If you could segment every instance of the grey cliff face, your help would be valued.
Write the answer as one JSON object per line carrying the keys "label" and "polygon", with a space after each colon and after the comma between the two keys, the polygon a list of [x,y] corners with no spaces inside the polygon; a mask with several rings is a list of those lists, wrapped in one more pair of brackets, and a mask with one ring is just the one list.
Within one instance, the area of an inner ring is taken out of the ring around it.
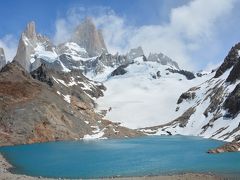
{"label": "grey cliff face", "polygon": [[33,22],[31,22],[28,24],[27,25],[27,26],[24,32],[25,36],[29,38],[30,39],[31,39],[35,40],[37,37],[35,25],[35,22],[31,21]]}
{"label": "grey cliff face", "polygon": [[0,71],[6,64],[6,60],[3,48],[0,48]]}
{"label": "grey cliff face", "polygon": [[167,65],[168,64],[173,66],[178,69],[179,69],[179,64],[178,66],[177,62],[173,61],[172,59],[165,55],[161,53],[158,54],[154,53],[150,53],[148,57],[148,61],[153,61],[158,62],[163,65]]}
{"label": "grey cliff face", "polygon": [[127,54],[127,58],[130,60],[132,60],[138,57],[144,56],[144,53],[142,47],[136,47],[138,48],[131,49],[129,53]]}
{"label": "grey cliff face", "polygon": [[34,48],[36,45],[36,40],[37,38],[35,28],[35,24],[34,22],[30,22],[27,26],[25,30],[21,35],[19,42],[16,56],[14,57],[14,61],[16,61],[20,64],[21,64],[24,69],[28,71],[30,71],[30,57],[33,52],[34,52]]}
{"label": "grey cliff face", "polygon": [[86,73],[93,70],[94,74],[98,74],[104,72],[105,68],[105,66],[110,67],[117,67],[122,65],[129,64],[131,62],[127,57],[127,56],[115,54],[115,55],[110,54],[106,53],[102,53],[101,56],[97,57],[96,59],[91,61],[87,61],[83,63],[84,67],[85,74]]}
{"label": "grey cliff face", "polygon": [[27,72],[31,71],[31,65],[30,61],[35,52],[35,48],[36,48],[38,44],[42,44],[47,51],[52,51],[53,49],[53,45],[47,37],[41,35],[36,33],[36,31],[35,22],[29,22],[31,23],[27,24],[25,31],[22,33],[20,38],[16,55],[14,58],[14,61],[17,61]]}
{"label": "grey cliff face", "polygon": [[96,27],[90,18],[86,18],[84,22],[78,26],[72,36],[71,41],[75,42],[76,43],[80,46],[84,48],[85,48],[89,55],[91,57],[99,55],[104,52],[107,52],[107,50],[103,37],[102,32],[96,28]]}

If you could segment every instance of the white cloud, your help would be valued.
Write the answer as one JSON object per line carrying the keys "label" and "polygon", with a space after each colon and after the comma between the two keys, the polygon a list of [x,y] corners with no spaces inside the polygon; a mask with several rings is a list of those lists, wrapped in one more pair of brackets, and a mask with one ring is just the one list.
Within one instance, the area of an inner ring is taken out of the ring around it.
{"label": "white cloud", "polygon": [[11,35],[5,35],[4,37],[0,39],[0,48],[1,46],[4,50],[6,58],[7,61],[11,62],[16,54],[17,44],[17,40]]}
{"label": "white cloud", "polygon": [[111,51],[111,47],[119,51],[121,51],[141,45],[147,54],[151,52],[162,52],[168,55],[174,59],[183,67],[192,68],[195,64],[193,63],[191,53],[199,50],[204,47],[208,46],[214,42],[217,22],[223,17],[230,13],[233,7],[234,0],[225,1],[227,0],[194,0],[187,4],[171,10],[169,18],[169,22],[163,25],[146,26],[138,27],[133,27],[125,25],[125,19],[119,17],[115,15],[98,17],[96,18],[96,22],[101,22],[106,41]]}
{"label": "white cloud", "polygon": [[121,17],[117,15],[111,10],[108,8],[95,8],[90,10],[83,8],[75,8],[69,11],[66,18],[56,22],[56,37],[60,37],[62,40],[70,34],[69,30],[72,30],[71,26],[76,26],[85,15],[92,15],[96,25],[103,30],[105,40],[109,51],[113,53],[118,52],[124,53],[130,49],[141,45],[143,48],[146,54],[153,52],[162,52],[174,59],[184,68],[192,68],[200,62],[194,62],[192,55],[197,52],[214,46],[218,42],[216,34],[218,26],[218,22],[224,17],[229,14],[233,8],[235,0],[193,0],[186,4],[172,9],[169,15],[169,22],[162,25],[149,25],[138,27],[128,24],[127,18]]}
{"label": "white cloud", "polygon": [[108,8],[104,7],[93,7],[88,9],[80,6],[81,7],[76,7],[70,8],[67,12],[65,17],[58,18],[55,23],[55,28],[56,28],[53,40],[55,44],[59,44],[65,42],[71,38],[71,35],[76,26],[80,24],[86,16],[90,16],[95,17],[102,16],[106,14],[108,14],[109,11],[112,12],[112,10]]}
{"label": "white cloud", "polygon": [[205,70],[205,71],[210,72],[213,70],[216,70],[222,63],[223,62],[215,63],[210,62],[206,65]]}
{"label": "white cloud", "polygon": [[131,27],[133,26],[126,25],[125,19],[118,16],[113,12],[111,14],[94,17],[94,19],[93,19],[98,28],[102,29],[104,34],[104,39],[107,44],[108,50],[113,53],[120,52],[120,53],[124,53],[129,50],[129,44],[131,37],[134,33],[136,31],[136,27]]}
{"label": "white cloud", "polygon": [[53,40],[55,44],[59,44],[65,42],[70,38],[70,34],[71,34],[69,29],[67,28],[68,26],[65,20],[63,19],[58,19],[55,23],[56,29],[55,36],[54,34]]}

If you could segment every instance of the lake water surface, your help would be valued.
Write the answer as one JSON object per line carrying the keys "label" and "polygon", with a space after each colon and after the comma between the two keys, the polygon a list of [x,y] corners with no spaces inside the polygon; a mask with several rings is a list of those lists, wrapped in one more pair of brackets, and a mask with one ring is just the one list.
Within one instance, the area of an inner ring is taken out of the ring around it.
{"label": "lake water surface", "polygon": [[154,136],[152,137],[146,137],[127,139],[104,140],[92,141],[79,141],[57,142],[7,147],[0,148],[0,152],[15,166],[14,172],[34,176],[73,178],[93,178],[119,176],[136,176],[173,174],[187,172],[211,172],[221,174],[240,174],[240,153],[224,153],[215,155],[206,153],[208,149],[217,147],[224,142],[194,137],[174,136]]}

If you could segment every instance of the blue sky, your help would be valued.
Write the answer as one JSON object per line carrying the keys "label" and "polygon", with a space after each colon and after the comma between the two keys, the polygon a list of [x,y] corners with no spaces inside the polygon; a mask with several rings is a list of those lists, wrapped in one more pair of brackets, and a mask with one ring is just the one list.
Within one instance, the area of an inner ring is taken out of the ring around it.
{"label": "blue sky", "polygon": [[7,1],[1,2],[0,10],[1,14],[0,19],[0,38],[6,34],[20,34],[25,27],[28,22],[32,20],[36,22],[38,27],[38,31],[50,35],[54,34],[55,26],[55,22],[57,18],[60,18],[65,16],[68,10],[74,7],[84,7],[88,8],[95,7],[108,7],[112,9],[120,16],[126,16],[130,21],[136,25],[140,26],[141,25],[156,24],[167,21],[169,12],[172,7],[176,7],[183,4],[190,0],[151,0],[150,4],[148,0],[131,0],[131,4],[129,0],[65,0],[20,0],[11,0]]}
{"label": "blue sky", "polygon": [[9,60],[14,56],[19,36],[25,27],[27,22],[34,20],[37,25],[37,31],[50,37],[54,42],[59,43],[67,38],[76,25],[80,23],[83,17],[87,15],[92,16],[96,24],[103,29],[106,42],[110,51],[114,53],[117,51],[124,53],[130,48],[141,45],[146,53],[155,52],[163,52],[177,61],[184,67],[198,69],[210,66],[211,67],[221,62],[226,54],[233,45],[240,40],[239,25],[240,11],[239,13],[240,3],[236,0],[144,0],[61,0],[20,0],[11,0],[1,2],[0,11],[0,46],[4,47]]}

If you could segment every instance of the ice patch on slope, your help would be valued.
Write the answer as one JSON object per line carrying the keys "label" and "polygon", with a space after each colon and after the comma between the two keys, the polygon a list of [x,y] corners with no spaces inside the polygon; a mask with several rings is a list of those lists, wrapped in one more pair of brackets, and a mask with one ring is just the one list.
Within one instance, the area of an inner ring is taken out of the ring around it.
{"label": "ice patch on slope", "polygon": [[[69,49],[71,53],[78,54],[80,52],[87,53],[87,51],[83,48],[81,47],[77,44],[73,42],[68,42],[64,45],[67,47],[69,48],[67,49]],[[69,52],[68,50],[67,52]]]}
{"label": "ice patch on slope", "polygon": [[35,54],[33,56],[37,58],[40,58],[50,63],[52,63],[57,60],[58,60],[58,56],[56,52],[54,51],[46,51],[44,47],[45,46],[40,45],[42,44],[37,44],[37,47],[35,49]]}
{"label": "ice patch on slope", "polygon": [[71,95],[63,95],[65,101],[69,103],[71,102]]}
{"label": "ice patch on slope", "polygon": [[84,135],[83,140],[90,140],[101,139],[105,139],[107,138],[102,136],[104,136],[104,130],[106,129],[99,130],[101,129],[97,126],[92,126],[90,127],[94,129],[92,132],[94,133],[91,135],[88,134]]}

